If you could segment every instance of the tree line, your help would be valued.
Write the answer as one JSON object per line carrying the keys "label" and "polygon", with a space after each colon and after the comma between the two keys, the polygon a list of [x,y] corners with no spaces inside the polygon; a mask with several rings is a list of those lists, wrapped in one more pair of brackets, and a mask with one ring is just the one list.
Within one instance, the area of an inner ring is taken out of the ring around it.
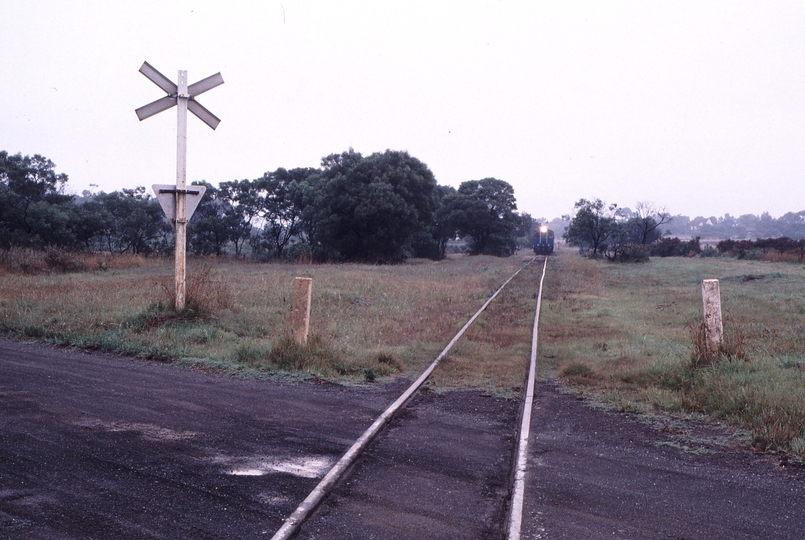
{"label": "tree line", "polygon": [[[729,218],[728,214],[722,219],[713,218],[690,220],[684,216],[673,216],[663,208],[649,203],[637,203],[635,210],[620,207],[616,204],[608,205],[599,199],[579,199],[574,206],[574,216],[563,216],[562,220],[567,223],[563,236],[569,245],[579,247],[581,253],[593,257],[602,257],[613,261],[630,262],[647,261],[649,256],[669,257],[680,256],[712,256],[723,255],[742,258],[803,261],[805,257],[805,212],[789,213],[776,220],[766,213],[761,216],[743,216],[737,219]],[[714,246],[701,247],[702,235],[698,234],[687,240],[670,236],[680,228],[675,223],[680,217],[684,219],[685,236],[702,231],[711,238],[737,232],[737,238],[724,237]],[[764,234],[771,236],[745,240],[744,236]]]}
{"label": "tree line", "polygon": [[608,205],[599,198],[581,199],[574,204],[575,215],[562,217],[569,222],[565,230],[563,237],[569,245],[576,246],[584,253],[594,257],[605,257],[610,260],[629,261],[648,260],[648,247],[663,236],[662,226],[671,222],[672,217],[665,209],[646,202],[637,203],[634,211],[627,208],[621,208],[616,204]]}
{"label": "tree line", "polygon": [[699,216],[692,218],[682,215],[673,215],[673,221],[668,227],[671,234],[680,235],[699,236],[703,238],[733,239],[737,240],[786,237],[793,239],[805,239],[805,211],[789,212],[777,218],[772,217],[767,211],[759,215],[747,214],[735,217],[729,214],[719,217],[713,216],[707,217]]}
{"label": "tree line", "polygon": [[739,259],[767,259],[769,253],[775,252],[781,256],[788,254],[792,254],[796,256],[796,260],[801,263],[805,260],[805,238],[793,239],[784,236],[773,238],[764,238],[753,240],[736,240],[728,239],[719,241],[716,247],[717,251],[721,254],[735,257]]}
{"label": "tree line", "polygon": [[[488,178],[463,182],[458,189],[438,184],[428,166],[406,152],[389,150],[365,156],[352,150],[323,157],[320,168],[279,168],[254,179],[226,181],[217,186],[197,181],[208,189],[188,225],[188,250],[193,254],[249,256],[262,260],[307,258],[318,261],[353,261],[391,264],[411,257],[444,258],[449,241],[464,236],[470,254],[510,255],[517,249],[517,235],[523,232],[524,217],[530,222],[530,216],[518,214],[513,187],[503,180]],[[0,248],[22,247],[43,248],[52,246],[72,251],[104,251],[114,254],[130,253],[148,255],[173,251],[173,231],[156,199],[142,187],[98,194],[86,192],[80,197],[65,194],[68,175],[56,172],[54,163],[41,155],[27,156],[0,151]]]}

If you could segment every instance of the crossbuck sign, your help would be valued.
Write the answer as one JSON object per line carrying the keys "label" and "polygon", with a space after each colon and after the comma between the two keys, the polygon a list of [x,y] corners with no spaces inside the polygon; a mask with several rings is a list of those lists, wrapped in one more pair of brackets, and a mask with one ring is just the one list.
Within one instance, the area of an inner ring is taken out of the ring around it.
{"label": "crossbuck sign", "polygon": [[165,185],[157,184],[152,186],[159,202],[169,219],[173,220],[175,231],[175,308],[179,312],[185,308],[186,242],[186,225],[202,197],[206,188],[202,186],[192,186],[188,191],[186,182],[187,128],[187,110],[191,112],[214,130],[221,120],[196,101],[195,97],[224,83],[221,73],[217,73],[188,86],[187,79],[187,71],[179,70],[178,75],[178,84],[174,83],[145,61],[139,71],[168,94],[168,95],[135,110],[140,121],[177,105],[177,176],[175,185]]}

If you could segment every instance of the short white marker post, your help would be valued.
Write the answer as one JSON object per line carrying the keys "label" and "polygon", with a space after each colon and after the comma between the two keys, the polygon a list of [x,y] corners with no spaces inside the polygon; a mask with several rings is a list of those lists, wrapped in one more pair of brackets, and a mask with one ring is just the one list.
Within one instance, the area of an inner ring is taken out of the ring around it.
{"label": "short white marker post", "polygon": [[292,317],[292,337],[299,345],[305,345],[307,342],[310,324],[310,316],[312,296],[312,278],[296,277],[293,286],[294,295]]}
{"label": "short white marker post", "polygon": [[723,328],[720,296],[719,281],[715,279],[702,280],[702,291],[704,314],[706,353],[713,354],[717,352],[723,336]]}

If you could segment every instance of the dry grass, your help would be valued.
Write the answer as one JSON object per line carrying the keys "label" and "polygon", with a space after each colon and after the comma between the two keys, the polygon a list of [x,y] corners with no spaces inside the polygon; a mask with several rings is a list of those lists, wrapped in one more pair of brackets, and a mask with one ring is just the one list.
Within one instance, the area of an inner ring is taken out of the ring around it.
{"label": "dry grass", "polygon": [[496,298],[452,350],[449,357],[432,376],[434,384],[444,388],[482,387],[490,381],[496,381],[495,390],[505,396],[520,392],[527,372],[530,355],[531,334],[541,267],[531,266],[522,271]]}
{"label": "dry grass", "polygon": [[[165,260],[121,268],[69,274],[26,274],[5,272],[0,281],[0,330],[3,334],[153,358],[172,358],[230,372],[288,371],[337,379],[371,380],[395,374],[416,375],[430,362],[493,291],[523,263],[518,258],[456,257],[442,262],[414,261],[398,266],[281,264],[254,264],[228,260],[190,259],[188,269],[188,310],[180,314],[172,313],[173,261]],[[502,373],[499,365],[521,346],[507,323],[518,318],[506,308],[484,318],[493,331],[491,338],[470,334],[465,350],[479,354],[480,362],[467,352],[455,354],[451,375],[434,384],[448,386],[470,385],[504,392],[522,383],[525,357],[512,362],[516,374]],[[293,280],[295,276],[313,277],[312,337],[309,348],[295,349],[288,340]],[[519,299],[503,297],[504,306],[516,306]]]}
{"label": "dry grass", "polygon": [[0,273],[24,274],[33,275],[118,270],[162,264],[164,259],[143,257],[142,255],[128,254],[113,256],[109,254],[95,253],[91,254],[75,253],[52,247],[41,250],[17,247],[4,251],[0,251]]}

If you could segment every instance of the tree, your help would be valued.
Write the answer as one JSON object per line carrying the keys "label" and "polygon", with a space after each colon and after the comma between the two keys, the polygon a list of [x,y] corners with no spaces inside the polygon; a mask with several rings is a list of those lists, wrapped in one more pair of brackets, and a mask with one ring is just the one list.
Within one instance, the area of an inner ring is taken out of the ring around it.
{"label": "tree", "polygon": [[790,238],[797,239],[805,238],[805,211],[795,212],[790,212],[786,213],[777,220],[784,235]]}
{"label": "tree", "polygon": [[104,206],[90,194],[85,201],[76,205],[76,215],[73,225],[73,229],[77,243],[84,249],[91,251],[105,249],[105,240],[111,235],[114,228],[114,218]]}
{"label": "tree", "polygon": [[530,240],[534,232],[535,226],[543,222],[545,220],[536,220],[528,213],[524,212],[520,212],[520,223],[515,233],[518,238],[525,238]]}
{"label": "tree", "polygon": [[627,219],[623,215],[616,211],[610,235],[604,248],[604,253],[608,260],[622,262],[646,262],[649,260],[647,248],[641,244],[641,238],[642,234],[639,220],[635,214],[626,214],[633,216]]}
{"label": "tree", "polygon": [[57,175],[53,161],[37,154],[33,156],[10,155],[5,151],[0,151],[0,246],[7,249],[13,245],[24,245],[38,247],[45,245],[71,245],[75,240],[71,233],[72,203],[73,197],[63,193],[68,177],[63,173]]}
{"label": "tree", "polygon": [[272,255],[282,257],[284,250],[292,239],[300,235],[302,231],[303,198],[300,186],[318,170],[310,168],[297,168],[289,170],[280,168],[273,172],[267,172],[259,179],[254,181],[254,190],[257,195],[257,215],[263,220],[264,225],[255,245],[259,249],[267,248]]}
{"label": "tree", "polygon": [[202,185],[206,187],[205,193],[195,210],[188,224],[187,232],[188,244],[191,253],[201,255],[208,255],[212,254],[219,256],[226,253],[226,247],[232,237],[231,222],[227,218],[227,201],[220,196],[221,191],[203,180],[202,182],[193,182],[193,185]]}
{"label": "tree", "polygon": [[128,252],[147,255],[156,251],[160,252],[167,251],[173,247],[169,238],[172,228],[165,219],[159,203],[146,192],[143,186],[132,189],[125,189],[107,194],[102,192],[96,195],[95,199],[111,218],[111,223],[105,230],[104,247],[112,253],[122,254]]}
{"label": "tree", "polygon": [[757,232],[759,238],[770,238],[777,237],[782,235],[779,222],[772,217],[768,212],[763,212],[760,217]]}
{"label": "tree", "polygon": [[575,214],[572,218],[563,236],[569,245],[577,246],[583,251],[589,252],[594,257],[602,255],[606,250],[610,237],[616,232],[617,226],[615,215],[617,208],[614,204],[607,208],[602,200],[596,198],[591,200],[581,199],[574,204]]}
{"label": "tree", "polygon": [[445,197],[443,214],[445,223],[453,227],[459,234],[470,238],[470,251],[472,255],[485,254],[500,256],[508,256],[516,252],[516,241],[515,234],[520,222],[520,217],[515,211],[517,207],[512,186],[505,181],[493,178],[486,178],[481,180],[466,181],[461,184],[456,193]]}
{"label": "tree", "polygon": [[66,249],[75,249],[78,245],[74,231],[76,219],[76,205],[71,201],[65,201],[61,203],[51,203],[43,200],[29,204],[25,213],[25,222],[30,235],[29,245],[34,247],[57,246]]}
{"label": "tree", "polygon": [[227,222],[231,240],[235,249],[236,258],[241,256],[243,245],[250,239],[254,221],[258,215],[261,204],[257,191],[252,181],[246,179],[219,183],[219,199],[225,203],[224,218]]}
{"label": "tree", "polygon": [[536,219],[526,212],[520,212],[520,224],[515,232],[515,235],[517,239],[518,248],[529,248],[533,247],[534,237],[540,225],[548,220],[541,218]]}
{"label": "tree", "polygon": [[438,260],[445,259],[448,242],[457,236],[457,230],[455,222],[450,216],[451,208],[447,203],[456,197],[456,189],[451,186],[444,186],[438,185],[437,192],[438,206],[434,223],[431,228],[431,236],[434,240],[435,244],[435,253],[430,257]]}
{"label": "tree", "polygon": [[385,262],[398,262],[418,253],[416,247],[433,225],[438,202],[435,178],[425,164],[407,153],[388,150],[383,153],[376,153],[366,158],[351,149],[347,152],[326,156],[322,161],[322,171],[308,179],[310,187],[299,191],[299,198],[303,206],[302,225],[313,250],[321,258],[348,261]]}
{"label": "tree", "polygon": [[631,228],[636,231],[639,238],[639,243],[644,247],[662,236],[660,227],[664,224],[669,223],[672,219],[671,214],[663,207],[657,207],[651,203],[647,202],[638,202],[633,216],[630,220],[632,223]]}
{"label": "tree", "polygon": [[389,184],[397,197],[401,199],[411,212],[411,220],[407,223],[403,234],[411,234],[405,239],[403,249],[406,256],[438,258],[436,253],[438,246],[432,230],[439,205],[439,188],[433,174],[426,164],[404,152],[387,150],[386,152],[373,154],[365,160],[372,169],[374,178]]}

